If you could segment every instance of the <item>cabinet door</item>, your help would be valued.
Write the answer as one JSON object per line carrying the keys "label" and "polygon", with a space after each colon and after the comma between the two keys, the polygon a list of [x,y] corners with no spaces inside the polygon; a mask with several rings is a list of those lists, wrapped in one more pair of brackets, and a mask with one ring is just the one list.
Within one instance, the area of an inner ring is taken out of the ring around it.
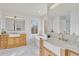
{"label": "cabinet door", "polygon": [[44,56],[50,56],[48,51],[45,47],[44,50]]}
{"label": "cabinet door", "polygon": [[44,47],[43,49],[44,42],[41,37],[40,39],[40,56],[44,56]]}
{"label": "cabinet door", "polygon": [[40,42],[40,55],[43,56],[55,56],[55,54],[48,49],[44,47],[44,42],[41,37]]}
{"label": "cabinet door", "polygon": [[7,35],[1,35],[0,43],[0,47],[1,49],[6,48],[7,48],[8,44],[7,36],[8,37]]}
{"label": "cabinet door", "polygon": [[79,53],[78,52],[70,51],[70,49],[68,52],[68,56],[79,56]]}
{"label": "cabinet door", "polygon": [[2,50],[3,48],[7,48],[7,40],[1,40],[1,46]]}
{"label": "cabinet door", "polygon": [[26,45],[27,44],[26,39],[26,34],[21,34],[20,39],[20,44],[22,45]]}
{"label": "cabinet door", "polygon": [[8,37],[8,48],[11,48],[17,46],[15,45],[15,41],[14,37]]}
{"label": "cabinet door", "polygon": [[20,46],[20,39],[22,38],[18,37],[15,37],[15,43],[16,47]]}
{"label": "cabinet door", "polygon": [[0,49],[1,47],[1,34],[0,36]]}
{"label": "cabinet door", "polygon": [[51,51],[44,47],[44,56],[55,56]]}

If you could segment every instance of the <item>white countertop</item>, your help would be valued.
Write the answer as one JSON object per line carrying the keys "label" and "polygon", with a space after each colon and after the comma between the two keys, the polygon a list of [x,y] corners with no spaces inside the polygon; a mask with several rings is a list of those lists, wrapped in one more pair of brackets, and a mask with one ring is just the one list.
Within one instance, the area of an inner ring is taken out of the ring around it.
{"label": "white countertop", "polygon": [[20,34],[9,34],[9,37],[20,37]]}
{"label": "white countertop", "polygon": [[[54,51],[51,49],[54,49],[50,47],[55,46],[59,47],[57,49],[63,48],[64,49],[69,49],[76,52],[79,52],[79,44],[77,43],[69,42],[65,42],[60,40],[52,39],[47,39],[49,40],[45,40],[44,43],[46,47],[52,51]],[[48,46],[46,46],[47,43],[51,44]],[[57,54],[59,55],[58,52]]]}
{"label": "white countertop", "polygon": [[45,47],[54,53],[55,55],[60,56],[60,51],[61,47],[58,46],[50,43],[46,41],[44,41],[44,47]]}

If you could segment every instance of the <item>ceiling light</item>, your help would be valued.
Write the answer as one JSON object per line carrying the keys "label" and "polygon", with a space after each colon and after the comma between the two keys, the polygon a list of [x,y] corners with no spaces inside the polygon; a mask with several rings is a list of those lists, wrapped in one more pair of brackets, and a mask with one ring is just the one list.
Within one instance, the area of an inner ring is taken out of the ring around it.
{"label": "ceiling light", "polygon": [[20,17],[12,16],[5,16],[6,18],[15,19],[24,19],[24,17]]}
{"label": "ceiling light", "polygon": [[10,16],[4,16],[7,18],[14,19],[14,17]]}
{"label": "ceiling light", "polygon": [[52,5],[48,8],[51,9],[52,9],[56,7],[60,4],[62,3],[56,3]]}

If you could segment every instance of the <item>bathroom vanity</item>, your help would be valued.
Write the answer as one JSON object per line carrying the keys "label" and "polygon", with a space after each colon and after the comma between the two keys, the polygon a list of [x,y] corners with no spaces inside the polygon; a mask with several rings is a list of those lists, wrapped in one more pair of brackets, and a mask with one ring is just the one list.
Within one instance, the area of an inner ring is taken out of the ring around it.
{"label": "bathroom vanity", "polygon": [[65,40],[66,39],[60,40],[55,38],[51,38],[47,40],[42,39],[41,37],[40,40],[40,55],[43,56],[79,56],[79,46],[78,42],[74,42]]}
{"label": "bathroom vanity", "polygon": [[2,34],[1,36],[0,34],[0,49],[12,48],[16,47],[23,46],[27,45],[26,34],[8,34],[10,35],[6,34]]}

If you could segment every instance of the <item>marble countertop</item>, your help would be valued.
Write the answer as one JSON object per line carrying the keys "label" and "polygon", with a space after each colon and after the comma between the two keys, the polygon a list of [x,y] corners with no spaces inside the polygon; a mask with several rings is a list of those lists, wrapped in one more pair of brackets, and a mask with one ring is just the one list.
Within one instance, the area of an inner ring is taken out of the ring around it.
{"label": "marble countertop", "polygon": [[[67,42],[60,40],[49,38],[51,39],[45,40],[44,41],[44,42],[49,43],[52,45],[53,45],[57,46],[61,48],[70,49],[71,50],[79,53],[79,42]],[[50,46],[47,47],[50,48]],[[52,48],[51,47],[51,49],[52,49]]]}

